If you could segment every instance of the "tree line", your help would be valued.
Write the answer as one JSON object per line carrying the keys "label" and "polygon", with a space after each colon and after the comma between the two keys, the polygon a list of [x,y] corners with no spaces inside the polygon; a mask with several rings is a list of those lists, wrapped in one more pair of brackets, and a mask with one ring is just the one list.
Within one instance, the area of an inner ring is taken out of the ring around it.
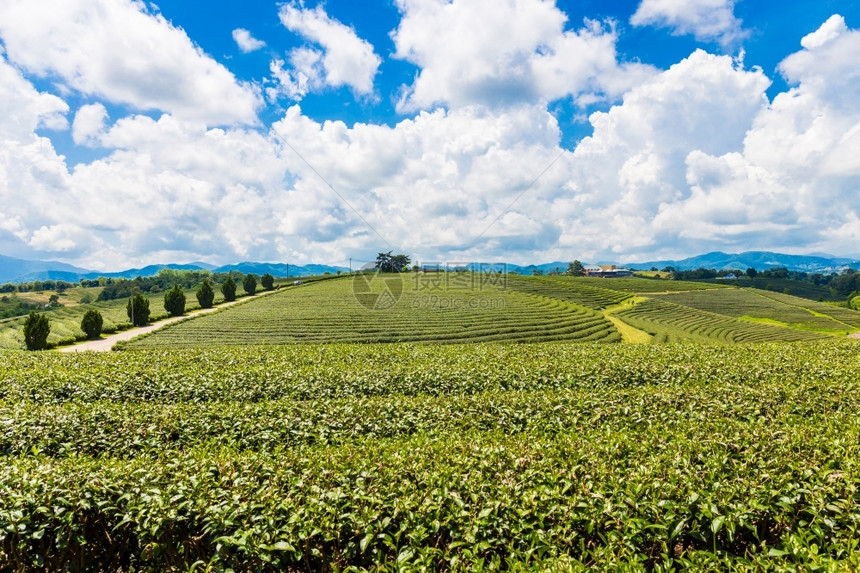
{"label": "tree line", "polygon": [[841,296],[848,297],[854,293],[860,294],[860,272],[849,268],[840,273],[811,273],[791,271],[784,267],[774,267],[761,271],[751,268],[744,271],[740,269],[727,269],[721,270],[701,268],[687,271],[680,271],[671,267],[665,267],[662,272],[671,273],[674,280],[706,280],[726,277],[732,275],[739,278],[743,277],[765,279],[774,279],[791,280],[810,283],[819,286],[828,286]]}
{"label": "tree line", "polygon": [[29,292],[38,292],[54,290],[58,292],[62,292],[68,289],[75,287],[76,283],[58,280],[59,281],[49,280],[44,281],[36,281],[25,283],[7,283],[0,285],[0,293]]}
{"label": "tree line", "polygon": [[[50,333],[50,323],[47,315],[31,311],[24,323],[23,332],[26,348],[33,351],[48,349],[47,340]],[[144,326],[150,322],[150,300],[141,291],[130,291],[126,311],[132,326]],[[171,317],[185,315],[186,297],[182,283],[175,283],[164,295],[163,306]],[[103,317],[97,309],[90,309],[84,314],[80,327],[89,341],[97,339],[102,335]],[[213,308],[215,295],[213,277],[208,275],[203,277],[195,294],[200,308],[204,309]],[[237,285],[231,272],[219,287],[226,303],[237,299]],[[258,279],[254,274],[243,275],[239,273],[243,290],[249,296],[256,294]],[[275,290],[274,277],[266,272],[258,281],[265,291]],[[132,283],[136,281],[124,281]]]}

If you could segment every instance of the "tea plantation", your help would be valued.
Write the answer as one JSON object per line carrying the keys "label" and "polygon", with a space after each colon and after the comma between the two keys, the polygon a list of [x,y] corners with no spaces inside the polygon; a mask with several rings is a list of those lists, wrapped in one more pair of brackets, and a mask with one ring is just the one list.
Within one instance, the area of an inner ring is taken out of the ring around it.
{"label": "tea plantation", "polygon": [[[68,354],[0,349],[0,571],[704,571],[860,571],[860,341],[844,337],[859,324],[860,312],[795,297],[675,281],[578,279],[566,277],[483,277],[455,274],[363,282],[348,276],[294,287],[179,323],[128,343],[118,352]],[[616,324],[644,335],[655,344],[624,344]]]}
{"label": "tea plantation", "polygon": [[[430,342],[453,343],[503,341],[516,342],[536,342],[560,340],[607,342],[619,342],[621,337],[612,324],[596,309],[629,296],[614,291],[589,287],[565,291],[573,294],[565,297],[535,289],[524,292],[485,277],[465,273],[449,276],[412,276],[386,278],[396,283],[388,285],[381,279],[370,284],[349,277],[292,288],[209,316],[172,325],[129,345],[134,348],[151,347],[190,347],[227,345],[347,342],[351,343]],[[381,307],[383,293],[392,295],[391,307]]]}
{"label": "tea plantation", "polygon": [[[633,279],[593,279],[562,277],[520,277],[494,278],[466,273],[452,273],[448,276],[404,275],[391,288],[380,280],[367,287],[349,277],[296,287],[204,317],[175,324],[128,344],[126,348],[170,348],[257,344],[422,342],[427,343],[505,342],[620,342],[623,336],[607,317],[607,311],[633,328],[652,335],[655,341],[748,342],[813,340],[844,335],[860,328],[860,312],[794,297],[695,283]],[[385,308],[378,307],[382,293],[395,293]]]}
{"label": "tea plantation", "polygon": [[546,344],[256,346],[183,350],[146,350],[80,355],[2,351],[0,359],[0,562],[5,570],[303,570],[633,570],[730,569],[779,570],[851,570],[860,566],[860,392],[858,343],[830,340],[817,343],[719,346]]}

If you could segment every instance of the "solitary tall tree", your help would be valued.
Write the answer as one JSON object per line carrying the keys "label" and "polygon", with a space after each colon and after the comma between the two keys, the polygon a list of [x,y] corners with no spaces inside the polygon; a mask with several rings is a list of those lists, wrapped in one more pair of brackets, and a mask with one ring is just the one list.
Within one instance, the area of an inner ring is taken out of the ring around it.
{"label": "solitary tall tree", "polygon": [[222,284],[221,289],[225,301],[230,302],[234,301],[236,298],[236,285],[232,278],[233,277],[228,277],[226,281]]}
{"label": "solitary tall tree", "polygon": [[177,283],[171,290],[167,292],[164,298],[164,307],[171,316],[181,316],[185,311],[186,298],[184,293]]}
{"label": "solitary tall tree", "polygon": [[212,308],[214,301],[214,292],[208,279],[204,279],[196,294],[196,297],[201,308]]}
{"label": "solitary tall tree", "polygon": [[129,301],[127,304],[127,314],[132,322],[133,326],[143,326],[148,324],[150,315],[149,300],[140,293],[136,293]]}
{"label": "solitary tall tree", "polygon": [[265,290],[270,291],[274,289],[274,277],[269,273],[264,273],[261,278],[261,285]]}
{"label": "solitary tall tree", "polygon": [[401,272],[408,267],[411,262],[409,257],[404,254],[392,255],[392,251],[388,251],[387,253],[379,253],[376,260],[375,266],[378,271],[383,272]]}
{"label": "solitary tall tree", "polygon": [[47,339],[50,332],[50,327],[48,318],[43,314],[38,314],[31,310],[24,324],[23,331],[26,346],[28,350],[34,351],[47,349]]}
{"label": "solitary tall tree", "polygon": [[89,309],[82,318],[81,329],[89,340],[97,339],[101,335],[103,324],[103,318],[100,312],[94,309]]}
{"label": "solitary tall tree", "polygon": [[253,296],[256,291],[257,281],[255,275],[248,273],[243,279],[243,289],[249,296]]}
{"label": "solitary tall tree", "polygon": [[583,276],[585,273],[585,269],[582,263],[578,260],[574,260],[573,262],[569,263],[566,273],[572,276]]}

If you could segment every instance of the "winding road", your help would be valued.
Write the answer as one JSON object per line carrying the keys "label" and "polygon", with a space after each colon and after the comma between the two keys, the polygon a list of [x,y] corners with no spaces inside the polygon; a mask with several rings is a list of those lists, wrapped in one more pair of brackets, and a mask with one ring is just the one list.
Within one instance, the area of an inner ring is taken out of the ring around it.
{"label": "winding road", "polygon": [[57,352],[65,353],[80,352],[107,352],[112,350],[116,343],[129,340],[154,331],[173,323],[217,311],[233,305],[245,302],[278,292],[278,290],[260,292],[252,296],[247,296],[231,302],[225,302],[211,308],[197,310],[185,315],[166,319],[141,327],[134,328],[114,334],[95,340],[83,342],[68,346],[64,346],[56,349]]}

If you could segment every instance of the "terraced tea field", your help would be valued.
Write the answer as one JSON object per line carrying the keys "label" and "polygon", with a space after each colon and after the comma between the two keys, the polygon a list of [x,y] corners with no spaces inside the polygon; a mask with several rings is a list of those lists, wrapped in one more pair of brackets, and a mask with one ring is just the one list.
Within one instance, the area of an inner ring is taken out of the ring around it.
{"label": "terraced tea field", "polygon": [[[655,299],[737,318],[763,319],[798,328],[817,331],[846,333],[853,330],[850,324],[843,323],[823,314],[809,310],[813,305],[828,311],[840,308],[784,295],[778,299],[767,294],[745,289],[722,289],[662,295],[650,295]],[[860,319],[860,313],[855,313],[845,309],[841,309],[849,312],[843,313],[856,320]]]}
{"label": "terraced tea field", "polygon": [[[595,279],[564,277],[503,277],[462,273],[432,275],[413,274],[373,279],[373,289],[358,293],[355,278],[346,277],[296,287],[210,315],[171,325],[155,333],[126,344],[126,348],[160,348],[260,344],[423,342],[427,343],[579,341],[620,342],[624,331],[624,341],[661,342],[680,340],[723,343],[816,340],[825,335],[842,336],[860,327],[860,312],[778,294],[693,283],[639,279]],[[674,291],[653,292],[654,285],[674,287]],[[393,289],[385,289],[388,280],[394,280]],[[379,296],[392,294],[390,302]],[[385,307],[372,308],[385,301]]]}
{"label": "terraced tea field", "polygon": [[[727,285],[700,282],[680,281],[661,279],[647,279],[629,277],[631,278],[578,278],[566,279],[578,283],[586,283],[602,288],[614,290],[625,293],[646,295],[650,293],[683,292],[705,290],[726,289]],[[550,277],[555,280],[564,277]]]}
{"label": "terraced tea field", "polygon": [[823,339],[828,335],[811,331],[739,320],[728,316],[670,302],[671,296],[665,300],[651,299],[618,311],[614,315],[629,324],[654,336],[655,342],[668,342],[685,340],[706,343],[740,343],[774,341],[783,341],[788,342]]}
{"label": "terraced tea field", "polygon": [[0,569],[21,571],[88,570],[120,571],[215,570],[257,571],[412,570],[759,570],[858,570],[860,509],[860,342],[831,340],[815,343],[714,346],[699,345],[499,344],[441,345],[392,344],[252,346],[178,350],[144,350],[78,355],[0,351]]}
{"label": "terraced tea field", "polygon": [[809,282],[786,279],[741,277],[730,281],[712,279],[702,282],[727,286],[736,286],[768,292],[774,292],[782,294],[787,290],[790,295],[815,301],[822,300],[838,300],[842,298],[825,285],[817,285]]}
{"label": "terraced tea field", "polygon": [[[578,341],[618,342],[622,338],[613,325],[600,312],[559,299],[516,291],[493,282],[486,276],[454,273],[450,276],[408,275],[378,279],[373,284],[375,291],[357,292],[354,278],[342,278],[285,290],[279,293],[204,317],[171,325],[151,335],[129,343],[128,348],[209,346],[217,345],[324,343],[333,342],[389,343],[394,342],[427,342],[448,343],[497,341],[528,342],[561,340]],[[400,298],[389,308],[372,308],[373,304],[386,300],[377,297],[387,292],[385,280],[395,280],[393,296]],[[575,298],[593,297],[592,291],[584,291]],[[625,296],[607,290],[608,297]],[[362,296],[368,297],[366,306],[362,304]]]}
{"label": "terraced tea field", "polygon": [[[803,300],[800,304],[814,314],[828,317],[855,328],[860,328],[860,312],[847,308],[813,301]],[[784,294],[766,291],[761,291],[761,295],[771,299],[789,304],[798,304],[798,299],[794,297]]]}
{"label": "terraced tea field", "polygon": [[514,274],[506,278],[506,288],[515,291],[539,295],[567,301],[596,310],[603,309],[626,300],[630,295],[624,292],[605,287],[611,286],[598,279],[581,279],[566,277],[519,277]]}

